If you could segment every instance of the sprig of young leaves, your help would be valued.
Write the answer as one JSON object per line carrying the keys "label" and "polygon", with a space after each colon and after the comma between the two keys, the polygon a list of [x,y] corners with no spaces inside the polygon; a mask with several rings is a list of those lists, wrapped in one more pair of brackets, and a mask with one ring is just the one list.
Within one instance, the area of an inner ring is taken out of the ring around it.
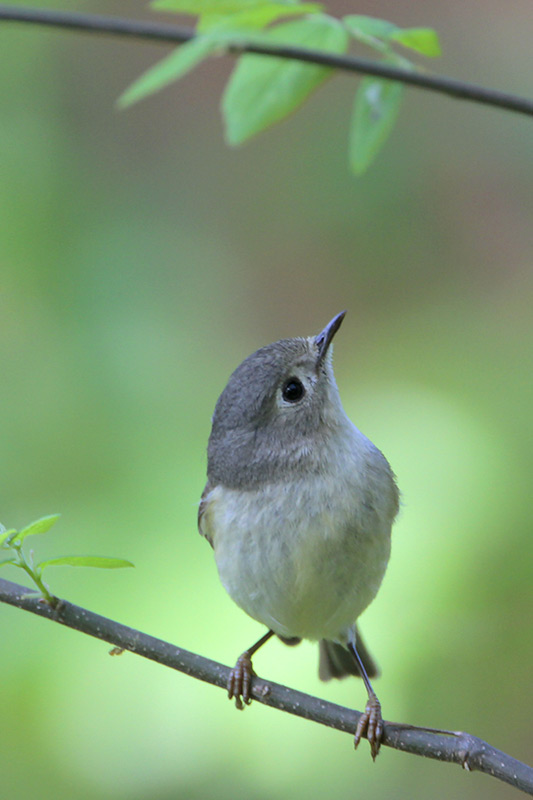
{"label": "sprig of young leaves", "polygon": [[[393,49],[398,45],[424,56],[434,57],[440,55],[440,45],[436,32],[429,28],[401,28],[388,21],[360,15],[352,15],[337,19],[322,12],[323,4],[288,0],[153,0],[153,9],[197,15],[196,37],[178,48],[143,74],[119,97],[118,106],[123,109],[178,80],[210,56],[226,52],[232,48],[253,44],[291,45],[336,54],[346,54],[351,39],[373,49],[384,61],[414,71],[418,66]],[[231,145],[239,145],[297,109],[332,72],[330,68],[271,56],[245,54],[240,57],[224,91],[221,104],[227,142]],[[373,161],[394,127],[403,97],[403,85],[396,81],[367,76],[360,82],[352,115],[349,155],[350,166],[355,174],[362,174]],[[283,22],[286,17],[297,18]]]}
{"label": "sprig of young leaves", "polygon": [[45,568],[52,566],[81,566],[111,569],[135,566],[129,561],[117,558],[96,556],[65,556],[47,559],[38,563],[34,563],[33,550],[26,554],[23,549],[23,543],[28,536],[47,533],[61,516],[57,514],[43,517],[33,522],[21,530],[12,529],[8,530],[0,523],[0,555],[7,556],[0,559],[0,567],[9,565],[21,568],[26,572],[38,588],[46,602],[53,606],[57,603],[56,598],[51,594],[48,585],[42,580],[42,574]]}

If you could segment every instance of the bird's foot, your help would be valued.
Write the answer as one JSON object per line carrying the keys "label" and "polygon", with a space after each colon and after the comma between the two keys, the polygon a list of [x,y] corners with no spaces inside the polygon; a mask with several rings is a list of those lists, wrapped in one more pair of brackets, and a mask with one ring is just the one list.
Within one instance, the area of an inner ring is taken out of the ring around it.
{"label": "bird's foot", "polygon": [[376,695],[371,693],[366,705],[365,711],[360,718],[356,730],[354,738],[354,747],[357,748],[364,733],[369,742],[373,760],[375,760],[379,752],[383,733],[383,721],[381,713],[381,705]]}
{"label": "bird's foot", "polygon": [[249,652],[245,651],[238,659],[235,666],[230,673],[227,684],[228,695],[229,699],[235,698],[235,704],[237,708],[241,710],[252,701],[251,692],[251,683],[252,679],[256,674],[253,668],[251,657]]}

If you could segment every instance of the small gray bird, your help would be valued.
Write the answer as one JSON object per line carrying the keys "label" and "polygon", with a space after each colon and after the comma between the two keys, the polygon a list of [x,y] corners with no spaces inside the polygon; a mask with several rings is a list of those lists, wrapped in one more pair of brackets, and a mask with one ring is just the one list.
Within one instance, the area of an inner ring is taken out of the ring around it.
{"label": "small gray bird", "polygon": [[220,578],[231,598],[250,616],[268,627],[268,632],[239,658],[228,682],[228,693],[239,709],[251,702],[252,655],[274,634],[290,645],[305,639],[320,641],[319,675],[323,681],[351,674],[363,677],[369,698],[355,733],[355,747],[366,734],[374,759],[379,751],[383,730],[380,704],[368,679],[378,672],[357,631],[356,620],[377,594],[389,560],[391,527],[398,511],[399,497],[394,475],[384,455],[349,421],[342,406],[332,367],[332,340],[347,312],[341,312],[316,337],[285,339],[261,348],[244,360],[231,376],[216,405],[208,447],[208,480],[199,506],[199,531],[212,544]]}

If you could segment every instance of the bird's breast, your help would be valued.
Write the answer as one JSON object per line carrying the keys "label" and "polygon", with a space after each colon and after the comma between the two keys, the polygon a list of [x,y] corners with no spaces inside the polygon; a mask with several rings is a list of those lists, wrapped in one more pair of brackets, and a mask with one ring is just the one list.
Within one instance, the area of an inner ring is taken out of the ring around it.
{"label": "bird's breast", "polygon": [[354,476],[345,472],[344,477],[317,475],[267,485],[258,490],[246,491],[218,486],[208,496],[205,524],[214,547],[216,561],[222,583],[236,603],[252,617],[284,636],[298,636],[312,639],[341,637],[375,596],[386,568],[390,547],[390,530],[394,514],[380,498],[389,488],[375,494],[358,473]]}

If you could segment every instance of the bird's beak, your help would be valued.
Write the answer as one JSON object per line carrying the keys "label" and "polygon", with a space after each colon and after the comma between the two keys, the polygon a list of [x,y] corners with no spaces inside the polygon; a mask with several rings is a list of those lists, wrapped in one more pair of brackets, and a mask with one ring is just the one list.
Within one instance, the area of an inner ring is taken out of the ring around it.
{"label": "bird's beak", "polygon": [[335,334],[338,330],[344,318],[346,311],[342,311],[333,318],[319,335],[315,339],[315,344],[318,348],[317,367],[321,364],[327,352],[333,338]]}

